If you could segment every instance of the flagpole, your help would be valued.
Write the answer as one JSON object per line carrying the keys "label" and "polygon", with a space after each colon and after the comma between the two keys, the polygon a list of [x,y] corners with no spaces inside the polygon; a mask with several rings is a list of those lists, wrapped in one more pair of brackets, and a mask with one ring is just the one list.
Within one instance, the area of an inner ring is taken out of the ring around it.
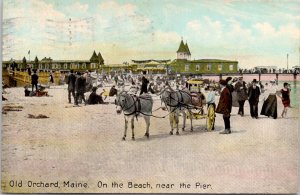
{"label": "flagpole", "polygon": [[29,64],[30,62],[30,50],[28,51],[29,59]]}

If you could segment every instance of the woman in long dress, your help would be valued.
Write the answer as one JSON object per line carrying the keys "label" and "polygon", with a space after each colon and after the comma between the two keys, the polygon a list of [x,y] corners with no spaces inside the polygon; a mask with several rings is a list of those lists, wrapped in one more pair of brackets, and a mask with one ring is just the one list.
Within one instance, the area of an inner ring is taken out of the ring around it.
{"label": "woman in long dress", "polygon": [[265,90],[263,94],[264,98],[264,102],[262,107],[261,112],[260,114],[263,115],[270,117],[273,117],[275,120],[277,117],[277,99],[276,94],[278,94],[278,89],[276,84],[275,83],[271,84],[266,83],[266,85]]}

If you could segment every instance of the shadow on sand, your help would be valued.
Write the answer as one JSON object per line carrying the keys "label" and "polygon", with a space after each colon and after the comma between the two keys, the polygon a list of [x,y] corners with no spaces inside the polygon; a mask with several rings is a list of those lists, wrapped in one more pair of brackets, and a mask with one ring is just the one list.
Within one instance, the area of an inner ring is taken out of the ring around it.
{"label": "shadow on sand", "polygon": [[150,135],[149,139],[146,137],[145,136],[143,137],[136,138],[135,141],[147,141],[155,139],[160,139],[167,138],[173,136],[190,136],[195,134],[204,133],[211,133],[215,131],[208,132],[205,128],[205,126],[202,126],[198,125],[193,127],[193,131],[190,131],[190,128],[185,129],[183,132],[181,128],[179,128],[179,135],[176,135],[176,130],[173,131],[173,135],[171,135],[169,134],[170,130],[163,134]]}

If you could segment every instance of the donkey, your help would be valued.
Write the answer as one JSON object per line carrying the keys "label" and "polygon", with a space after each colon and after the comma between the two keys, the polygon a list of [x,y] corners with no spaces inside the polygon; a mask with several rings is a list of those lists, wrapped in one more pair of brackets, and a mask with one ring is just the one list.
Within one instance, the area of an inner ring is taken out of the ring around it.
{"label": "donkey", "polygon": [[124,135],[122,139],[124,140],[126,139],[128,123],[130,119],[131,123],[132,135],[132,140],[135,140],[134,129],[134,117],[142,116],[145,120],[146,124],[146,131],[145,135],[148,139],[149,138],[149,134],[150,118],[152,115],[153,100],[151,96],[147,94],[142,95],[138,97],[132,94],[130,94],[124,91],[123,91],[118,94],[117,95],[115,103],[117,107],[117,114],[121,114],[123,110],[125,121],[125,128]]}
{"label": "donkey", "polygon": [[[192,114],[191,109],[193,108],[192,103],[192,98],[189,92],[181,90],[174,91],[171,87],[166,87],[161,93],[161,99],[164,103],[166,107],[169,112],[169,119],[171,128],[170,135],[173,135],[173,129],[174,121],[175,119],[176,127],[176,135],[179,135],[179,129],[178,125],[179,121],[179,114],[180,112],[183,116],[183,124],[182,131],[186,130],[185,129],[186,119],[186,111],[188,111],[190,115]],[[192,121],[192,117],[190,117],[191,127],[191,131],[193,131]]]}

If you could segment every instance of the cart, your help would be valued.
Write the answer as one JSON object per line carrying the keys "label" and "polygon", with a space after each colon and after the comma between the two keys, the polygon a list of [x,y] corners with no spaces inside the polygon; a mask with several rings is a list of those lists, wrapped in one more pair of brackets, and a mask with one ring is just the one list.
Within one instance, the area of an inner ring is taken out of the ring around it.
{"label": "cart", "polygon": [[[206,127],[207,131],[211,131],[214,130],[215,116],[215,108],[212,104],[208,106],[206,114],[203,108],[204,104],[205,106],[205,101],[199,106],[194,106],[190,113],[187,114],[187,118],[193,117],[191,118],[196,119],[206,119]],[[201,87],[202,89],[204,85],[204,81],[200,79],[192,79],[188,81],[187,82],[187,87],[191,93],[193,98],[193,94],[199,94],[199,97],[201,97],[201,95],[205,98],[203,94],[201,92]]]}

